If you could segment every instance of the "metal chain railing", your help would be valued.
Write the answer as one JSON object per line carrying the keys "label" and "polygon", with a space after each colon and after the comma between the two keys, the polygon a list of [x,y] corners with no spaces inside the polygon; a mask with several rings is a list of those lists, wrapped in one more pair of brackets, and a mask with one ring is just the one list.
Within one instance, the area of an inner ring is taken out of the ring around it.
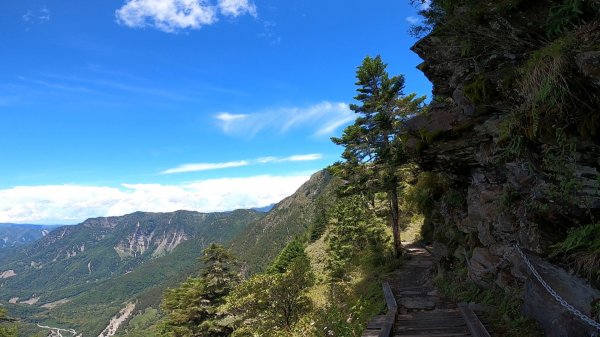
{"label": "metal chain railing", "polygon": [[469,268],[479,273],[486,273],[494,270],[500,267],[502,263],[508,260],[509,256],[513,254],[516,251],[524,261],[528,268],[538,281],[544,288],[561,306],[584,322],[600,331],[600,323],[591,318],[580,311],[567,302],[553,289],[544,281],[531,262],[517,244],[515,244],[503,254],[503,256],[498,263],[488,268],[481,269],[473,266],[470,262],[465,251],[464,251],[466,260]]}
{"label": "metal chain railing", "polygon": [[532,273],[535,277],[551,296],[567,310],[574,315],[586,323],[598,330],[600,330],[600,323],[591,318],[575,308],[570,304],[565,301],[561,296],[544,281],[531,262],[517,244],[514,247],[524,261],[527,266]]}

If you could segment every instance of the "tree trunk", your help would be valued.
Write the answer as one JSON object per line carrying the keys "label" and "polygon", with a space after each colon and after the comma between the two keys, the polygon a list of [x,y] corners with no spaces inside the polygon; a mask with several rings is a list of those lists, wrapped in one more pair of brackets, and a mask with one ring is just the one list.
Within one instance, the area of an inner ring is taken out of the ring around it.
{"label": "tree trunk", "polygon": [[395,257],[401,257],[403,252],[400,234],[399,223],[399,215],[398,198],[398,194],[396,184],[394,184],[388,193],[388,200],[390,204],[390,209],[392,221],[393,241],[394,251]]}

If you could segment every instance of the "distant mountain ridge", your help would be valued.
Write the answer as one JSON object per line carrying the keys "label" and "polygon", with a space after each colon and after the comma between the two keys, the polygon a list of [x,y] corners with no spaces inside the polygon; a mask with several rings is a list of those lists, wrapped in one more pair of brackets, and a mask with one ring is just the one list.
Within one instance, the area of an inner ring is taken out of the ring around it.
{"label": "distant mountain ridge", "polygon": [[272,204],[262,207],[256,207],[251,209],[261,212],[265,212],[265,213],[270,211],[275,207],[276,203],[272,203]]}
{"label": "distant mountain ridge", "polygon": [[[134,300],[144,292],[170,281],[175,281],[195,265],[204,247],[213,242],[226,244],[249,224],[263,217],[264,213],[252,210],[238,210],[230,212],[202,213],[190,211],[179,211],[167,213],[155,213],[139,212],[117,217],[103,217],[89,219],[78,225],[60,227],[32,244],[15,248],[7,254],[0,254],[0,304],[33,322],[51,320],[82,332],[86,335],[97,335],[103,330],[111,316],[120,310],[124,302]],[[160,296],[150,296],[153,301],[160,301]]]}
{"label": "distant mountain ridge", "polygon": [[122,322],[123,326],[110,326],[118,332],[113,336],[148,336],[149,330],[136,334],[128,323],[149,309],[157,310],[165,288],[175,286],[188,276],[197,272],[201,267],[199,260],[202,250],[212,242],[221,243],[232,248],[241,261],[252,272],[263,270],[287,243],[296,236],[306,233],[314,218],[316,200],[332,196],[337,181],[326,171],[316,173],[292,195],[273,206],[267,213],[256,210],[241,210],[217,213],[202,213],[190,211],[163,213],[136,212],[125,216],[92,218],[78,225],[60,227],[34,243],[9,249],[6,254],[0,254],[0,306],[7,308],[12,316],[23,319],[21,334],[27,336],[39,332],[36,322],[75,330],[85,336],[99,336],[119,311],[128,307],[132,316]]}
{"label": "distant mountain ridge", "polygon": [[24,224],[0,223],[0,249],[9,248],[13,248],[22,245],[31,243],[49,234],[53,230],[61,226],[59,225],[46,225]]}

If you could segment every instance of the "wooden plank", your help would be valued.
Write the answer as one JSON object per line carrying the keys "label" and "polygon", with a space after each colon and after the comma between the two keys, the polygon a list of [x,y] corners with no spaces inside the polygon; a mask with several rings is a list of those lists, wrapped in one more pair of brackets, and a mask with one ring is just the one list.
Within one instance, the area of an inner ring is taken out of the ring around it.
{"label": "wooden plank", "polygon": [[380,330],[367,330],[365,331],[364,331],[361,337],[379,337]]}
{"label": "wooden plank", "polygon": [[399,333],[394,334],[394,337],[421,337],[425,336],[430,337],[470,337],[471,335],[467,333],[449,333],[443,332],[445,333],[436,333],[432,334],[428,333],[424,334],[410,334],[412,333],[406,334],[397,334]]}
{"label": "wooden plank", "polygon": [[464,319],[470,332],[473,337],[491,337],[489,333],[483,325],[479,319],[469,306],[465,303],[459,303],[458,305],[460,312]]}
{"label": "wooden plank", "polygon": [[467,334],[468,330],[466,326],[458,327],[451,327],[449,328],[439,327],[435,327],[413,328],[404,328],[396,331],[397,333],[406,332],[414,333],[425,332],[429,334],[452,333],[460,334],[458,333]]}
{"label": "wooden plank", "polygon": [[373,330],[375,329],[380,330],[385,323],[386,321],[387,316],[385,315],[378,315],[380,316],[376,316],[370,320],[367,326],[367,329]]}
{"label": "wooden plank", "polygon": [[446,319],[463,320],[463,316],[458,313],[443,313],[423,312],[417,313],[414,312],[410,313],[397,315],[399,320],[425,320]]}
{"label": "wooden plank", "polygon": [[[392,332],[397,312],[397,304],[390,286],[388,283],[383,283],[382,286],[385,299],[388,310],[386,316],[377,316],[371,320],[371,322],[367,328],[367,330],[363,332],[362,337],[390,337]],[[376,329],[380,326],[379,330]]]}
{"label": "wooden plank", "polygon": [[459,316],[460,317],[442,317],[434,318],[420,317],[412,319],[398,319],[397,322],[403,322],[401,323],[410,322],[425,322],[429,323],[436,322],[459,322],[464,323],[464,319],[463,318]]}
{"label": "wooden plank", "polygon": [[459,327],[464,327],[468,325],[462,320],[461,321],[443,322],[425,322],[421,321],[407,322],[402,322],[402,324],[398,324],[398,329],[421,328],[434,327],[438,328]]}
{"label": "wooden plank", "polygon": [[391,310],[388,310],[388,314],[386,316],[386,321],[380,332],[379,337],[390,337],[392,332],[395,320],[396,310],[395,308]]}
{"label": "wooden plank", "polygon": [[387,283],[383,283],[382,288],[383,286],[383,291],[387,306],[388,310],[388,311],[393,310],[397,310],[397,304],[393,293],[389,284],[389,283],[385,282]]}

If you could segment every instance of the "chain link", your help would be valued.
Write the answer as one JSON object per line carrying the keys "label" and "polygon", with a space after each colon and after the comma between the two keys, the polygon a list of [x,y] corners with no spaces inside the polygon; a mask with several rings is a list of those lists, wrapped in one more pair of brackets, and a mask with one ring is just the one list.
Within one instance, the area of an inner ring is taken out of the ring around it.
{"label": "chain link", "polygon": [[544,281],[531,262],[517,244],[514,247],[524,261],[527,266],[532,273],[535,277],[551,296],[558,302],[567,310],[574,315],[586,323],[590,325],[600,331],[600,323],[597,322],[572,306],[572,305],[568,303],[553,289]]}
{"label": "chain link", "polygon": [[501,264],[508,260],[509,256],[513,254],[516,250],[517,251],[531,272],[549,294],[563,307],[581,320],[600,331],[600,323],[596,322],[596,321],[575,308],[564,300],[560,295],[545,282],[534,267],[532,263],[518,245],[515,244],[503,254],[503,256],[498,263],[488,268],[481,269],[473,266],[467,256],[466,249],[464,253],[469,269],[479,273],[486,273],[495,270],[501,266]]}

